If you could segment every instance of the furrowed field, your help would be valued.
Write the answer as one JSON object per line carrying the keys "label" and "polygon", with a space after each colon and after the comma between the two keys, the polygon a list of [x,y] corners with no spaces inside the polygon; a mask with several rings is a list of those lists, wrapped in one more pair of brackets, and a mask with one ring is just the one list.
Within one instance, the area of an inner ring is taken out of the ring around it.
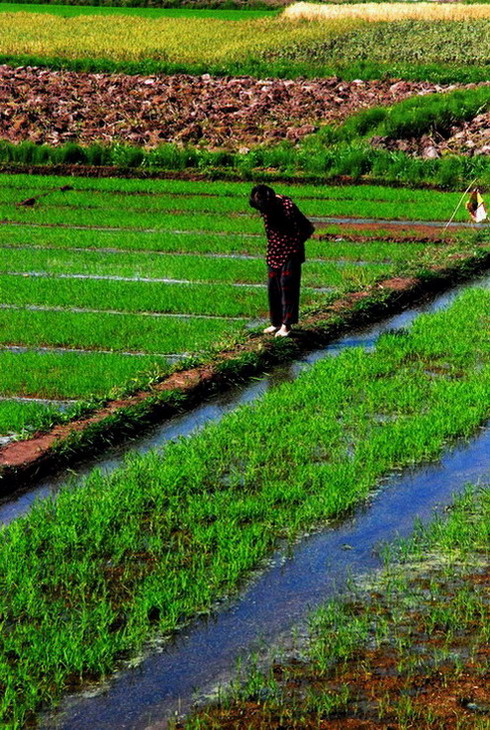
{"label": "furrowed field", "polygon": [[[280,0],[220,3],[200,9],[165,0],[172,8],[0,4],[0,722],[4,730],[142,727],[247,728],[489,730],[488,656],[490,337],[489,222],[472,225],[465,204],[476,187],[487,204],[490,186],[490,3],[290,3]],[[250,190],[259,181],[290,197],[315,224],[302,269],[300,322],[285,339],[262,332],[269,323],[264,223],[249,203]]]}

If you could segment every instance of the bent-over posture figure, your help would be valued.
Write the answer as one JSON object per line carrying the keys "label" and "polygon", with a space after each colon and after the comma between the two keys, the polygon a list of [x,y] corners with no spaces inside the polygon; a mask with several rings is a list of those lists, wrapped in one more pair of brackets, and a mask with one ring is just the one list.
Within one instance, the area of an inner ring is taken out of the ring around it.
{"label": "bent-over posture figure", "polygon": [[266,261],[268,268],[268,293],[271,325],[264,330],[264,332],[284,337],[289,335],[292,325],[298,322],[301,273],[301,266],[305,259],[304,243],[313,234],[314,226],[288,197],[276,194],[273,189],[266,185],[258,185],[252,189],[249,204],[261,213],[264,222],[267,239]]}

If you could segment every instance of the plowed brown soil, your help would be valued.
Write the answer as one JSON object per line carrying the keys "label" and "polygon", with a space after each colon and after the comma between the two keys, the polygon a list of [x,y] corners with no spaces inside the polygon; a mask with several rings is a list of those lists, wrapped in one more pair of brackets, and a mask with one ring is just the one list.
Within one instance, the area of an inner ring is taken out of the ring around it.
{"label": "plowed brown soil", "polygon": [[359,109],[394,103],[413,95],[433,92],[448,88],[424,82],[382,80],[345,82],[335,78],[305,80],[257,79],[250,77],[221,77],[181,75],[155,76],[69,72],[30,67],[12,68],[4,65],[0,67],[0,137],[15,143],[26,140],[57,145],[72,141],[83,144],[121,142],[152,147],[165,142],[202,145],[210,148],[243,149],[262,143],[273,143],[285,138],[295,141],[314,131],[320,123],[341,121]]}

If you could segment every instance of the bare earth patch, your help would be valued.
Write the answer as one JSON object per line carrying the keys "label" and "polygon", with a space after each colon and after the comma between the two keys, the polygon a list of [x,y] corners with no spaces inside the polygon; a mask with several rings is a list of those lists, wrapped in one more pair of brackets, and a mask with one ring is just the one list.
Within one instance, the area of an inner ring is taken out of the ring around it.
{"label": "bare earth patch", "polygon": [[257,79],[250,77],[213,77],[209,75],[144,76],[119,74],[81,73],[30,67],[13,68],[3,65],[0,69],[0,138],[17,143],[25,140],[53,145],[74,142],[81,144],[123,142],[150,148],[166,142],[199,145],[215,149],[243,150],[262,143],[273,143],[285,138],[295,142],[312,132],[322,123],[340,122],[358,110],[379,105],[389,105],[409,97],[453,88],[422,82],[383,80],[344,82],[335,77],[323,79]]}

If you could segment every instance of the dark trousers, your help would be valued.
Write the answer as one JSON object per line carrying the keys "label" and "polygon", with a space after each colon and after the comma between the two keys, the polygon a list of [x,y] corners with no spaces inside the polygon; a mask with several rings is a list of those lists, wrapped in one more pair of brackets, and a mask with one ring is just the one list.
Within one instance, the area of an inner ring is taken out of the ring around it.
{"label": "dark trousers", "polygon": [[279,328],[282,324],[291,325],[298,322],[301,275],[301,262],[297,259],[292,258],[287,261],[279,268],[274,268],[268,267],[268,289],[270,316],[271,324]]}

